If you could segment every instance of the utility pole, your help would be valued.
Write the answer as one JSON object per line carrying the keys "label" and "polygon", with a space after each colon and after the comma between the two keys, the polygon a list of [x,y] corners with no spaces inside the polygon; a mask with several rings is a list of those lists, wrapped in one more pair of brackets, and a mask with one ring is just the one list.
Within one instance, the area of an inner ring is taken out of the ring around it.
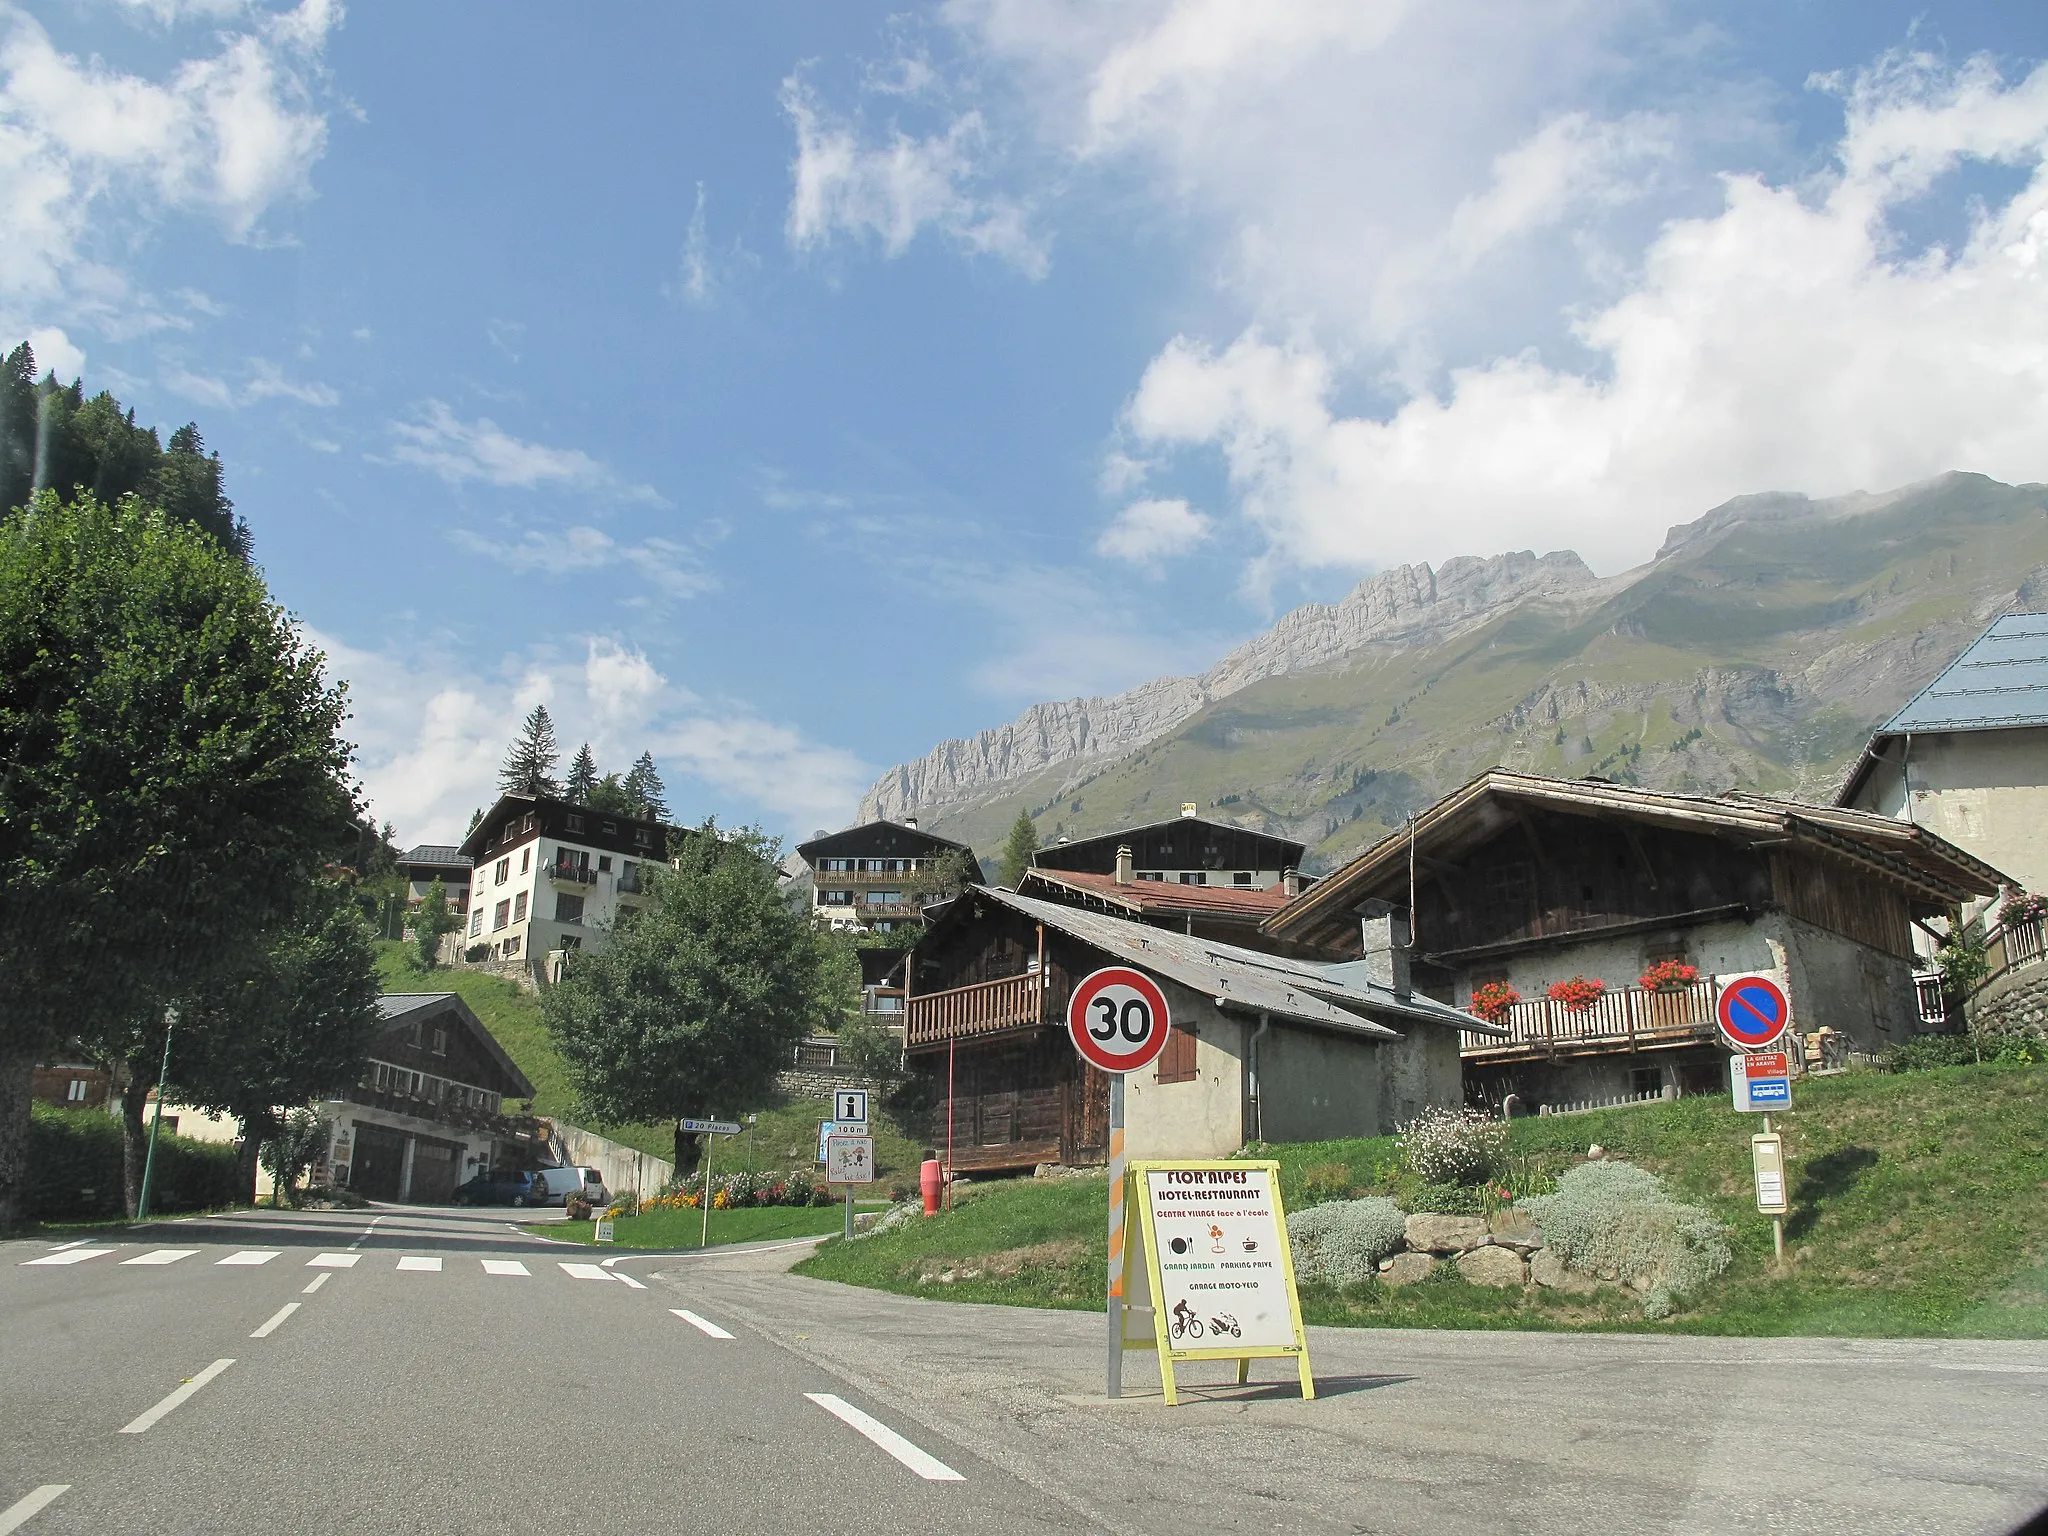
{"label": "utility pole", "polygon": [[143,1177],[139,1194],[136,1220],[139,1222],[148,1219],[154,1159],[161,1122],[171,1048],[172,1036],[176,1020],[176,1009],[167,1009],[165,1019],[166,1034]]}

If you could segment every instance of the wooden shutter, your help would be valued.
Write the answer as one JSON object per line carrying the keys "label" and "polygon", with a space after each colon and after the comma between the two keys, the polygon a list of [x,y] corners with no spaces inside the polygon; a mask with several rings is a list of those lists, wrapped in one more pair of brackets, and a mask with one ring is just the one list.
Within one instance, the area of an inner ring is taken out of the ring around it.
{"label": "wooden shutter", "polygon": [[1195,1081],[1198,1076],[1196,1063],[1197,1049],[1197,1035],[1193,1025],[1175,1024],[1172,1028],[1157,1063],[1157,1082],[1167,1084]]}

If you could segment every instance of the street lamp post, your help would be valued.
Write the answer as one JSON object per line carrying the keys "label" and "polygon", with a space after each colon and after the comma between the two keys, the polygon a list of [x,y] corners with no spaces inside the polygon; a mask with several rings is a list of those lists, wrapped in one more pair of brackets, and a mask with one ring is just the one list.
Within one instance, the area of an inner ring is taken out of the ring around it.
{"label": "street lamp post", "polygon": [[148,1219],[154,1159],[160,1127],[176,1013],[174,1009],[166,1009],[166,1033],[155,1105],[138,1202],[136,1220],[141,1221]]}

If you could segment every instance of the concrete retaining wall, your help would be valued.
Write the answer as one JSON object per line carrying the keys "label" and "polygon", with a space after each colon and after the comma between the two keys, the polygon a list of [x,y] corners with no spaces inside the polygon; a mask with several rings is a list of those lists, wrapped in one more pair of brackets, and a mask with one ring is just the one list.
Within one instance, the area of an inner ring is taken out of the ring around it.
{"label": "concrete retaining wall", "polygon": [[641,1152],[576,1126],[558,1120],[553,1122],[554,1132],[552,1140],[558,1154],[566,1164],[597,1167],[611,1193],[634,1192],[641,1195],[652,1195],[675,1176],[672,1161]]}

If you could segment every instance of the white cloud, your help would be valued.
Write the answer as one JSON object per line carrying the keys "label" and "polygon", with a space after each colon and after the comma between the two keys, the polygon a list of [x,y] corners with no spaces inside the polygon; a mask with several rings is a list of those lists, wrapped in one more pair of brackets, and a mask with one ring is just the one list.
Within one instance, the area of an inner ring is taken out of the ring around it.
{"label": "white cloud", "polygon": [[702,567],[694,552],[684,545],[656,537],[636,543],[622,543],[598,528],[580,524],[563,530],[527,529],[511,540],[497,539],[469,530],[457,530],[452,536],[461,546],[493,560],[516,572],[555,575],[594,571],[623,565],[638,569],[664,596],[690,598],[717,587],[717,579]]}
{"label": "white cloud", "polygon": [[1032,277],[1042,277],[1050,266],[1046,246],[1030,231],[1024,208],[1011,199],[970,190],[979,177],[976,156],[986,146],[987,132],[982,114],[974,110],[954,117],[944,131],[917,138],[894,128],[882,146],[863,145],[855,122],[830,118],[803,80],[793,74],[783,82],[781,99],[798,137],[792,196],[786,220],[788,242],[800,249],[827,245],[836,234],[878,241],[886,256],[900,256],[927,226],[965,249],[1002,258]]}
{"label": "white cloud", "polygon": [[393,455],[397,460],[429,470],[451,485],[474,481],[495,486],[533,489],[549,484],[562,484],[587,491],[601,490],[628,500],[666,504],[650,486],[624,484],[602,463],[579,449],[551,447],[513,437],[487,418],[463,422],[442,401],[430,400],[423,405],[418,420],[390,424],[398,443]]}
{"label": "white cloud", "polygon": [[54,372],[60,381],[80,378],[85,362],[85,353],[75,345],[63,329],[56,327],[43,327],[29,332],[25,338],[40,370],[45,373]]}
{"label": "white cloud", "polygon": [[[1950,71],[1923,57],[1895,57],[1845,83],[1846,123],[1832,172],[1803,187],[1731,174],[1718,213],[1669,222],[1648,246],[1632,289],[1571,327],[1593,361],[1574,369],[1523,351],[1452,370],[1443,390],[1418,392],[1385,417],[1337,412],[1338,363],[1311,340],[1274,341],[1254,327],[1220,350],[1181,336],[1152,361],[1125,414],[1129,438],[1152,451],[1200,446],[1220,449],[1245,514],[1269,539],[1270,564],[1354,567],[1510,547],[1571,545],[1608,570],[1647,556],[1665,528],[1732,494],[1776,487],[1822,494],[1896,486],[1955,467],[2020,481],[2043,477],[2042,419],[2048,418],[2048,65],[2009,86],[1982,60]],[[1982,203],[1956,248],[1910,249],[1893,218],[1964,161],[1992,161],[2025,171],[2025,182],[2005,200]]]}
{"label": "white cloud", "polygon": [[546,702],[564,743],[590,742],[601,766],[623,769],[644,750],[652,750],[667,784],[671,809],[681,822],[695,822],[707,811],[706,791],[785,832],[841,823],[852,811],[873,770],[845,750],[821,744],[734,701],[706,699],[667,678],[641,653],[604,637],[586,641],[580,658],[545,654],[507,656],[494,675],[466,675],[442,655],[363,650],[318,634],[310,637],[328,654],[330,674],[349,680],[354,717],[348,730],[359,746],[358,766],[378,816],[395,821],[402,842],[460,840],[471,811],[496,799],[496,772],[520,718],[535,703]]}
{"label": "white cloud", "polygon": [[[167,208],[211,215],[232,241],[252,240],[265,213],[279,201],[305,193],[311,168],[325,150],[326,121],[312,101],[321,49],[340,12],[321,0],[306,0],[296,11],[249,21],[243,30],[214,33],[215,53],[184,59],[160,82],[60,51],[40,23],[12,7],[0,12],[0,229],[0,323],[31,324],[111,315],[139,307],[120,271],[96,259],[97,248],[122,249],[107,226],[148,220]],[[166,22],[192,7],[166,3],[148,7]],[[152,329],[163,318],[145,315],[128,326]]]}
{"label": "white cloud", "polygon": [[250,403],[272,398],[281,398],[320,408],[331,408],[339,403],[339,395],[332,387],[316,382],[295,381],[286,378],[275,364],[260,359],[252,362],[250,378],[241,391],[242,403]]}
{"label": "white cloud", "polygon": [[677,290],[686,301],[700,305],[708,302],[711,294],[713,275],[709,249],[706,216],[706,190],[703,182],[696,183],[693,213],[687,228],[676,286]]}
{"label": "white cloud", "polygon": [[1212,535],[1213,521],[1181,499],[1148,499],[1137,501],[1124,508],[1098,538],[1096,549],[1102,555],[1152,567],[1169,557],[1189,552]]}

